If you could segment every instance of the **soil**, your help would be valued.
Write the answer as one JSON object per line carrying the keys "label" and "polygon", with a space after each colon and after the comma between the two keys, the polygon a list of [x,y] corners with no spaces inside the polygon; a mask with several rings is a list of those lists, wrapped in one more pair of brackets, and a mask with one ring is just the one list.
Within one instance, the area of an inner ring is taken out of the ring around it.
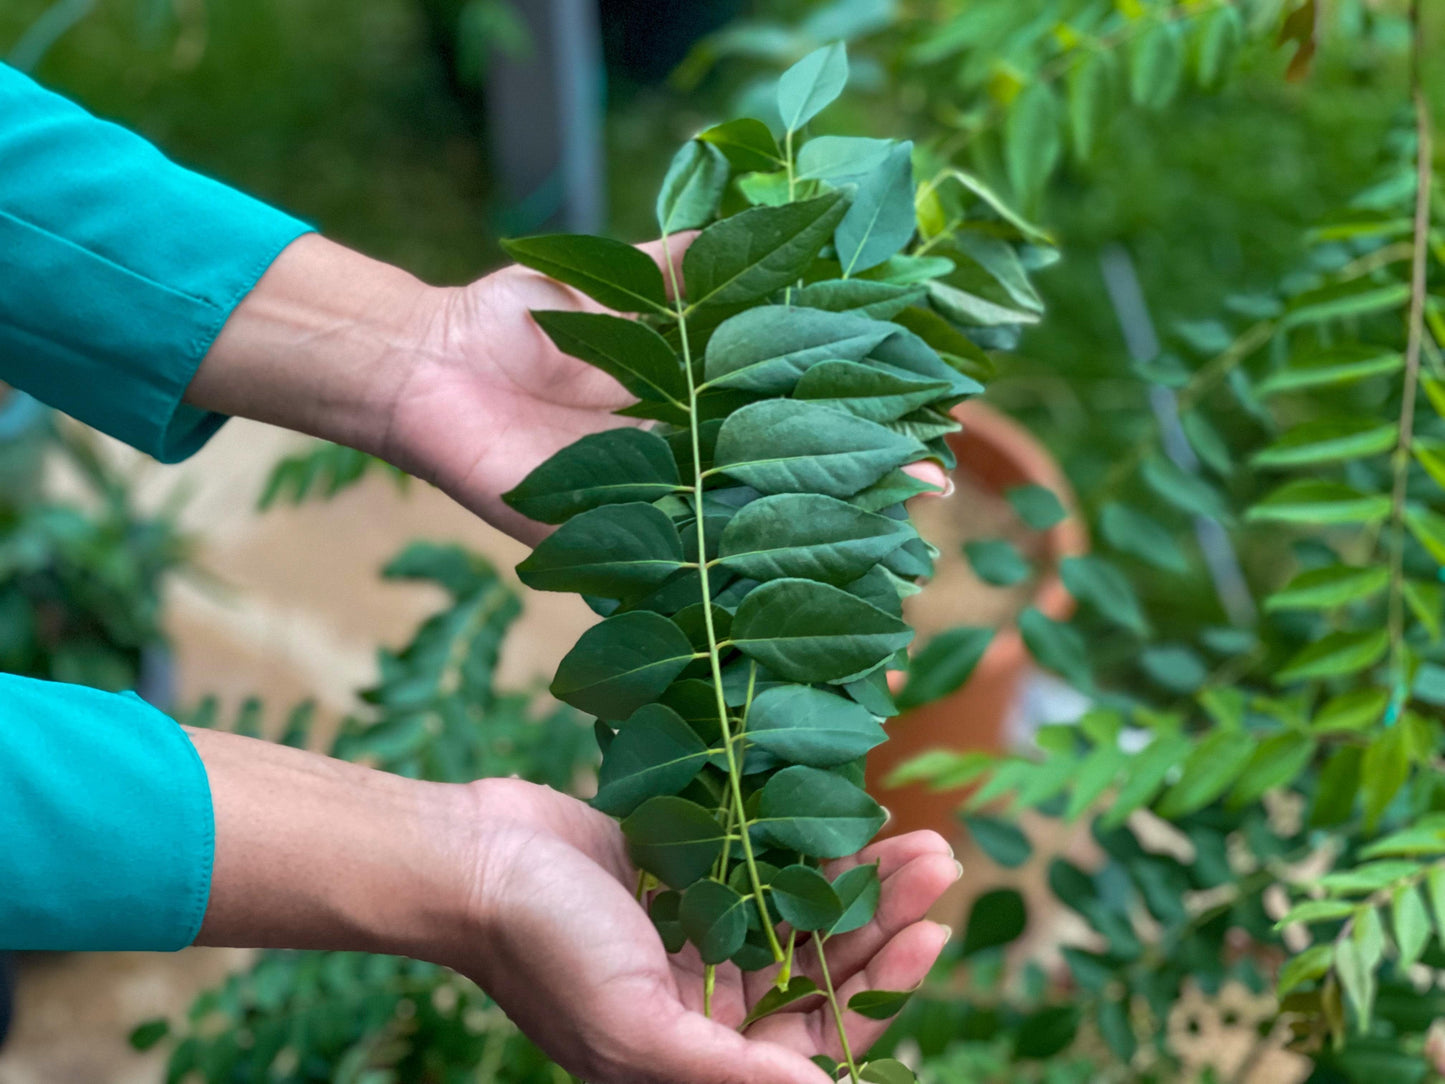
{"label": "soil", "polygon": [[968,541],[1001,538],[1013,543],[1027,558],[1035,559],[1043,553],[1043,535],[1027,528],[1004,498],[981,487],[961,471],[955,475],[956,492],[943,499],[919,498],[910,507],[915,525],[924,538],[940,550],[933,576],[919,593],[904,601],[904,617],[917,631],[916,643],[922,644],[938,633],[958,625],[997,626],[1008,623],[1032,599],[1036,581],[1034,577],[1009,587],[994,587],[983,582],[973,573],[962,547]]}

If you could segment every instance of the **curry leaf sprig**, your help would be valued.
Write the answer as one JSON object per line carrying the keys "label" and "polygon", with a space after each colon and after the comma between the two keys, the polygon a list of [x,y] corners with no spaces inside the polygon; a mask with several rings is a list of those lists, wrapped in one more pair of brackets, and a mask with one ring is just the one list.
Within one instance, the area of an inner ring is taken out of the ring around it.
{"label": "curry leaf sprig", "polygon": [[[913,1079],[899,1062],[858,1063],[849,1045],[823,945],[871,921],[881,893],[876,867],[862,864],[830,878],[823,863],[858,853],[884,824],[885,812],[863,789],[863,756],[886,738],[881,722],[896,712],[885,676],[913,639],[900,602],[931,569],[935,553],[910,524],[904,502],[927,488],[902,468],[928,458],[953,467],[951,408],[979,391],[990,360],[954,321],[1000,326],[1019,315],[996,299],[1022,277],[1013,225],[985,208],[945,234],[918,230],[911,143],[804,133],[809,122],[843,90],[848,71],[841,45],[815,51],[780,78],[781,139],[760,120],[737,119],[702,132],[676,155],[657,202],[667,273],[637,248],[588,236],[541,236],[507,243],[511,256],[625,315],[537,311],[534,319],[560,349],[612,375],[639,400],[618,413],[641,422],[590,435],[559,451],[505,497],[513,509],[557,528],[517,569],[524,583],[536,589],[579,592],[602,617],[561,662],[551,687],[556,697],[595,716],[603,758],[595,806],[621,819],[654,921],[671,952],[692,944],[706,967],[705,1005],[712,1012],[718,967],[778,968],[775,992],[736,1013],[740,1027],[807,997],[830,1002],[850,1080]],[[848,1010],[879,1020],[899,1011],[907,995],[876,991],[850,999]],[[794,951],[803,938],[815,942],[816,979],[793,974]],[[678,232],[699,228],[676,268]]]}

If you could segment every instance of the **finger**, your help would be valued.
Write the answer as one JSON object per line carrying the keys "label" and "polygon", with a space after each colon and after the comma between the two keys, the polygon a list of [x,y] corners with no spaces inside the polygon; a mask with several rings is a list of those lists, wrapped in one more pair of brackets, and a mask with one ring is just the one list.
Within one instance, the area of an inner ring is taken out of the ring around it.
{"label": "finger", "polygon": [[934,461],[929,460],[909,464],[903,468],[905,473],[935,488],[936,492],[927,492],[920,496],[947,496],[954,492],[955,486],[952,479],[942,466]]}
{"label": "finger", "polygon": [[[918,922],[904,929],[885,945],[859,973],[839,985],[837,991],[840,1004],[846,1006],[853,996],[867,990],[909,991],[922,984],[951,936],[950,928],[934,922]],[[854,1051],[862,1051],[870,1047],[890,1025],[893,1020],[874,1021],[855,1013],[845,1012],[845,1027]],[[840,1049],[832,1052],[835,1057],[841,1053]]]}
{"label": "finger", "polygon": [[[858,929],[831,939],[827,946],[828,958],[836,981],[845,981],[867,965],[872,958],[901,931],[924,918],[943,893],[960,877],[959,865],[947,854],[929,853],[916,857],[884,879],[877,912],[869,923]],[[810,975],[813,953],[809,952],[804,957]]]}
{"label": "finger", "polygon": [[[910,990],[921,984],[948,940],[949,930],[937,923],[921,922],[900,931],[870,962],[867,968],[836,988],[840,1005],[845,1006],[852,996],[867,989]],[[748,1037],[810,1054],[825,1053],[836,1059],[843,1055],[829,1006],[821,1005],[807,1012],[774,1014],[760,1021],[747,1032]],[[850,1045],[855,1055],[860,1055],[874,1043],[888,1026],[889,1021],[872,1021],[858,1014],[844,1011],[844,1018]]]}
{"label": "finger", "polygon": [[682,262],[686,251],[698,234],[698,231],[683,231],[658,240],[644,243],[635,247],[652,257],[663,274],[667,295],[670,300],[674,298],[674,284],[683,282]]}
{"label": "finger", "polygon": [[659,1028],[650,1021],[645,1037],[638,1040],[633,1065],[619,1066],[616,1077],[595,1077],[595,1084],[609,1084],[610,1080],[625,1081],[645,1080],[665,1084],[790,1084],[828,1084],[828,1075],[807,1059],[812,1053],[746,1037],[696,1013],[681,1013]]}
{"label": "finger", "polygon": [[922,830],[874,842],[854,855],[828,864],[828,875],[833,878],[855,866],[878,863],[880,878],[887,878],[895,871],[916,858],[932,854],[943,854],[953,859],[953,850],[945,838],[936,831]]}

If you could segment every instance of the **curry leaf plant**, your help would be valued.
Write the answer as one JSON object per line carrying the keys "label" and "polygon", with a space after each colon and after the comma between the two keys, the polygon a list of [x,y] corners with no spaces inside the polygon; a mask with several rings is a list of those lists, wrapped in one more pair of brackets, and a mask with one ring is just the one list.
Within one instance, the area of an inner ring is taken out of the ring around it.
{"label": "curry leaf plant", "polygon": [[[990,359],[973,343],[982,324],[948,320],[929,300],[928,282],[953,270],[953,261],[928,253],[951,239],[918,231],[909,143],[826,135],[808,139],[807,124],[841,93],[848,75],[844,49],[831,45],[804,58],[779,80],[780,133],[758,120],[737,119],[705,131],[678,151],[656,203],[666,270],[634,248],[586,236],[543,236],[508,242],[513,258],[581,291],[618,314],[537,312],[534,319],[559,349],[612,375],[637,398],[614,429],[587,436],[545,461],[505,497],[512,509],[556,528],[517,569],[532,588],[581,593],[602,618],[561,661],[551,688],[556,697],[594,716],[603,758],[595,806],[621,820],[653,919],[671,951],[691,944],[706,966],[705,1005],[710,1013],[717,966],[777,970],[776,989],[741,1025],[805,996],[828,999],[850,1080],[907,1072],[895,1063],[860,1064],[848,1043],[823,947],[830,938],[868,923],[879,896],[877,871],[866,865],[832,877],[824,863],[858,853],[884,824],[885,812],[861,787],[863,755],[886,738],[881,722],[895,711],[884,675],[913,639],[900,604],[931,567],[933,552],[909,522],[904,500],[926,489],[902,468],[929,458],[952,468],[950,409],[978,391]],[[795,948],[806,937],[815,941],[822,987],[792,972]],[[846,1007],[865,1016],[896,1013],[906,996],[891,994]],[[1012,253],[1013,226],[985,210],[988,242]],[[992,315],[983,303],[954,308]]]}

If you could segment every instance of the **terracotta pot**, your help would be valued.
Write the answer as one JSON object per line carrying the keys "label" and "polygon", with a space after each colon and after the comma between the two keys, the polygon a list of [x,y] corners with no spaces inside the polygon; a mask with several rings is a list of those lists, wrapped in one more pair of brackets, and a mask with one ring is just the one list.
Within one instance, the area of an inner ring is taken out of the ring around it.
{"label": "terracotta pot", "polygon": [[[889,740],[869,756],[868,788],[892,813],[884,834],[895,835],[919,829],[933,829],[952,839],[958,835],[959,791],[937,793],[920,784],[889,788],[882,781],[898,766],[932,749],[1002,751],[1008,742],[1005,727],[1030,661],[1016,626],[1001,627],[967,684],[951,696],[907,712],[888,724]],[[1018,485],[1037,484],[1051,489],[1070,510],[1070,516],[1043,534],[1039,553],[1045,569],[1030,602],[1047,616],[1061,621],[1071,614],[1074,602],[1057,575],[1060,559],[1083,552],[1087,546],[1086,532],[1075,512],[1074,495],[1061,469],[1046,450],[1021,426],[982,404],[969,401],[953,412],[965,428],[949,440],[959,460],[955,475],[968,478],[973,486],[998,495]],[[960,611],[957,623],[968,624],[971,615]]]}

